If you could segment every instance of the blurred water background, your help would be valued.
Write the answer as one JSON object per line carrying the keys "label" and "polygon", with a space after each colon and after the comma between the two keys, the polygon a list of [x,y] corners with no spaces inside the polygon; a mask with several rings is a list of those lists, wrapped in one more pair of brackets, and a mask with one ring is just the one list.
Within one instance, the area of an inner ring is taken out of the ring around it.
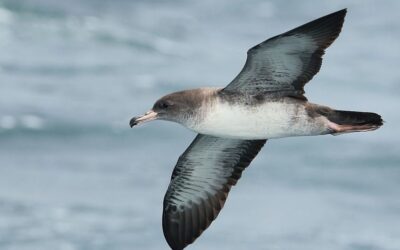
{"label": "blurred water background", "polygon": [[270,140],[232,192],[221,215],[190,249],[253,249],[400,250],[400,182],[399,107],[400,89],[399,56],[400,24],[399,17],[400,1],[264,1],[260,0],[250,1],[184,1],[72,0],[64,1],[42,0],[0,0],[0,250],[53,250],[168,249],[162,234],[161,223],[162,200],[175,162],[195,135],[178,125],[166,122],[156,122],[134,129],[128,128],[129,119],[148,110],[157,98],[169,92],[204,86],[223,86],[230,82],[243,66],[247,49],[267,38],[334,11],[347,7],[348,13],[340,38],[328,49],[321,72],[305,88],[310,101],[346,110],[372,111],[381,114],[386,122],[380,130],[370,133]]}

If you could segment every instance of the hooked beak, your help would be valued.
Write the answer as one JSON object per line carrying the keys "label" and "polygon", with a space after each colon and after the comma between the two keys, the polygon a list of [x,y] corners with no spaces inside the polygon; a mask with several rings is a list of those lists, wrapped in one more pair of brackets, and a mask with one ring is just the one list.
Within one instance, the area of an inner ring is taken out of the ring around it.
{"label": "hooked beak", "polygon": [[158,113],[157,113],[152,110],[151,110],[142,115],[143,116],[134,117],[130,120],[130,124],[129,122],[131,128],[136,125],[157,119],[157,117]]}

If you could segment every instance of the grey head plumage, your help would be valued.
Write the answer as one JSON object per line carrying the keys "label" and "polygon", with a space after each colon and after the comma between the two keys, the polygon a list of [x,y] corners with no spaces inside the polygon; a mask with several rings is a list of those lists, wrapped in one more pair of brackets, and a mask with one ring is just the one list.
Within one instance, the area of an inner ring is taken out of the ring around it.
{"label": "grey head plumage", "polygon": [[151,110],[145,113],[144,115],[132,118],[130,121],[130,125],[131,127],[150,121],[158,119],[159,120],[163,120],[175,122],[184,125],[189,122],[193,122],[193,119],[198,112],[198,110],[205,99],[211,97],[215,91],[213,88],[207,89],[201,88],[203,89],[195,89],[176,92],[166,95],[157,100],[154,104]]}

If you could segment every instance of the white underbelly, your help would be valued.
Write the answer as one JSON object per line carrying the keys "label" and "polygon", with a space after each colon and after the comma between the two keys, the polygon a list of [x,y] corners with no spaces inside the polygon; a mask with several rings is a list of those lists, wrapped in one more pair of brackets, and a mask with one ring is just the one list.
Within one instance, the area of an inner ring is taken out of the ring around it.
{"label": "white underbelly", "polygon": [[321,117],[317,118],[310,118],[307,113],[304,106],[296,103],[274,102],[268,102],[255,106],[231,105],[226,102],[220,102],[215,104],[212,108],[208,109],[203,119],[198,123],[189,128],[199,133],[228,138],[247,139],[268,139],[294,136],[317,135],[326,133],[325,118]]}

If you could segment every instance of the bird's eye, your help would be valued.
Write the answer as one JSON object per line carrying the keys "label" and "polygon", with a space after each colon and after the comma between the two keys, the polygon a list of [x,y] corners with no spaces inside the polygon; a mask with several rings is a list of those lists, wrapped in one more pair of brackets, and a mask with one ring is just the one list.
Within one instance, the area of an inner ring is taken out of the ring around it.
{"label": "bird's eye", "polygon": [[163,109],[167,109],[170,105],[166,102],[160,102],[159,104],[159,108]]}

